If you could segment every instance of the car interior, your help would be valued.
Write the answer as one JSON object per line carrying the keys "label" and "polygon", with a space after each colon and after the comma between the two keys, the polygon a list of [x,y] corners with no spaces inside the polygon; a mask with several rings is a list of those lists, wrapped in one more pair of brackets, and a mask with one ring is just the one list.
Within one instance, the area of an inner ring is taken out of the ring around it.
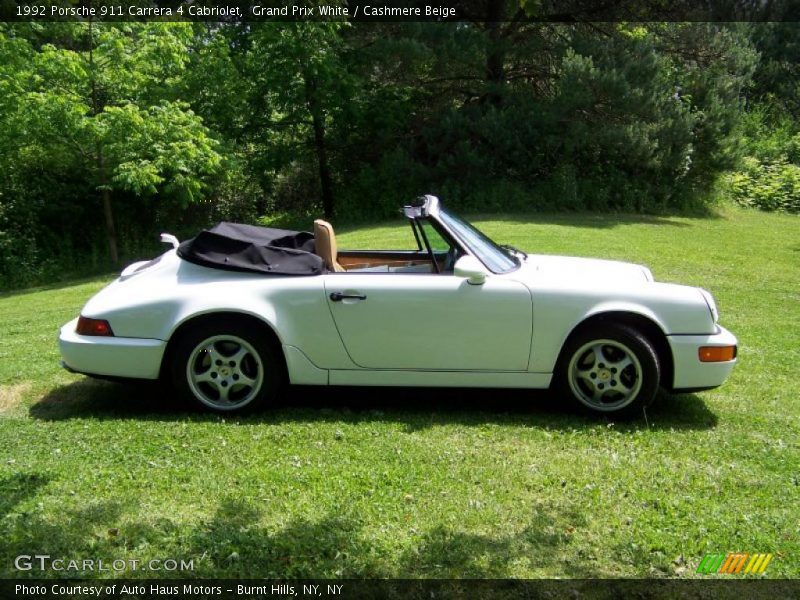
{"label": "car interior", "polygon": [[429,219],[409,219],[417,246],[417,250],[338,250],[334,229],[330,223],[318,218],[314,223],[315,253],[322,258],[328,270],[333,273],[417,273],[452,274],[455,261],[463,253],[459,247]]}

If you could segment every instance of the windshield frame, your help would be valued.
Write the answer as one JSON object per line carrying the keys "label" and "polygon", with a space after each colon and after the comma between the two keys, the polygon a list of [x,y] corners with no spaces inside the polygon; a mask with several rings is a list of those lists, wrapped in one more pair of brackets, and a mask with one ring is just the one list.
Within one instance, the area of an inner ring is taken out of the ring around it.
{"label": "windshield frame", "polygon": [[465,248],[483,264],[490,271],[495,274],[504,274],[517,270],[522,264],[520,257],[498,244],[469,222],[439,205],[434,218]]}

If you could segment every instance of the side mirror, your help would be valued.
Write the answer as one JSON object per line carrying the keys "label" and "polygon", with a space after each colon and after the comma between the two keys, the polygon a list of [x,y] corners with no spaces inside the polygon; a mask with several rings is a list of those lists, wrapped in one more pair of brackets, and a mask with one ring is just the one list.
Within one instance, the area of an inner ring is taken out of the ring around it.
{"label": "side mirror", "polygon": [[478,259],[470,255],[465,255],[458,259],[454,266],[454,275],[458,277],[466,278],[469,284],[476,285],[480,285],[485,282],[487,274],[485,269]]}

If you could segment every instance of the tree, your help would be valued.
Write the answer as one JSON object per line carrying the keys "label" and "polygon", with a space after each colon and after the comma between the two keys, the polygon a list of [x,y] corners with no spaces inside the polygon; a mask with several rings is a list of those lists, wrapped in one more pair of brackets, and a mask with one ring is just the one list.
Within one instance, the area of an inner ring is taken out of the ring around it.
{"label": "tree", "polygon": [[[784,113],[795,121],[800,117],[800,41],[798,37],[798,26],[796,22],[753,23],[751,36],[754,45],[761,55],[761,59],[754,76],[755,84],[752,96],[757,100],[773,104],[780,113]],[[776,115],[779,119],[782,114]]]}
{"label": "tree", "polygon": [[25,152],[62,170],[86,173],[88,186],[100,197],[110,258],[116,263],[119,257],[113,202],[113,192],[129,192],[136,196],[155,194],[185,203],[196,199],[207,187],[209,181],[221,166],[222,158],[217,151],[218,144],[187,104],[174,97],[176,83],[188,58],[188,49],[192,34],[191,25],[70,23],[51,30],[52,38],[41,43],[28,33],[22,42],[13,28],[7,34],[18,44],[26,45],[32,61],[15,72],[16,110],[6,118],[24,130]]}
{"label": "tree", "polygon": [[249,59],[257,93],[268,99],[267,104],[272,110],[268,128],[277,133],[277,145],[273,147],[278,164],[296,161],[296,150],[311,147],[316,158],[323,210],[327,219],[335,214],[335,198],[329,158],[328,127],[337,112],[341,112],[348,100],[351,82],[341,57],[343,42],[340,33],[345,24],[341,22],[294,22],[273,26],[260,27],[254,32]]}

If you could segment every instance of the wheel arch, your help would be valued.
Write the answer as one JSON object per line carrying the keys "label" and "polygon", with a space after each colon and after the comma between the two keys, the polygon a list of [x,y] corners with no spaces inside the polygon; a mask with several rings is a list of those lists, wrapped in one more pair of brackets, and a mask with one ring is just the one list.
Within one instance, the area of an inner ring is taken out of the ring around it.
{"label": "wheel arch", "polygon": [[613,323],[626,325],[640,332],[652,344],[659,362],[660,370],[660,385],[668,389],[672,387],[674,379],[674,363],[671,349],[664,330],[654,319],[640,313],[624,310],[609,310],[592,314],[574,326],[561,345],[556,365],[560,365],[564,358],[564,350],[576,336],[601,323]]}
{"label": "wheel arch", "polygon": [[233,310],[224,310],[220,311],[211,311],[192,315],[182,320],[172,331],[169,337],[162,361],[160,372],[162,378],[168,374],[176,342],[183,333],[201,324],[216,321],[220,319],[231,319],[246,323],[252,326],[264,336],[272,346],[281,360],[280,367],[284,376],[288,381],[288,370],[286,357],[283,351],[281,339],[272,324],[261,318],[251,313]]}

